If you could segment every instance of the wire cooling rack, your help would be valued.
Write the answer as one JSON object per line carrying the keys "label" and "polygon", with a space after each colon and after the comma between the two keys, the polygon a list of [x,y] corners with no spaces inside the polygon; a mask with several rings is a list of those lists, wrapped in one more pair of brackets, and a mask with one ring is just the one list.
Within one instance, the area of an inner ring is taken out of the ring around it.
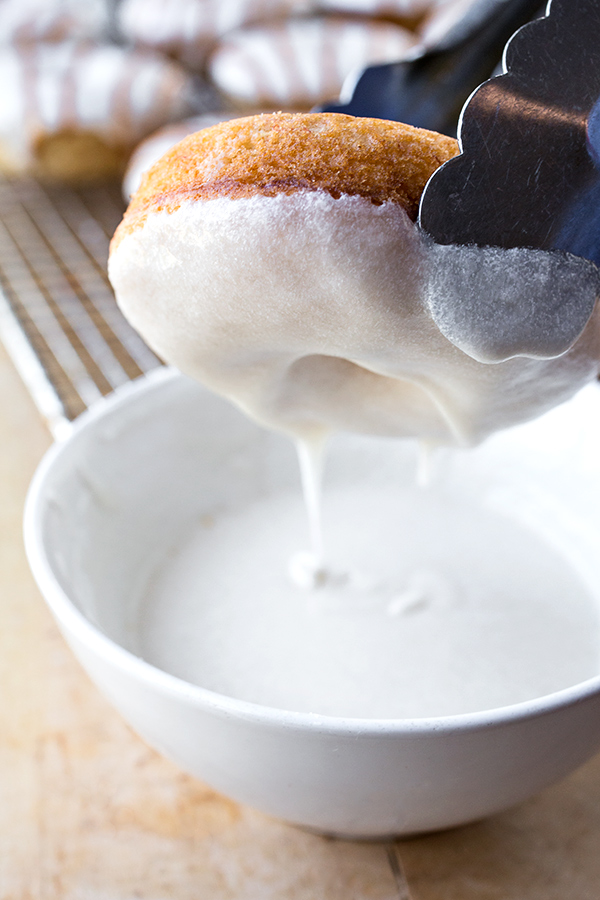
{"label": "wire cooling rack", "polygon": [[160,361],[128,324],[117,307],[106,273],[109,240],[122,216],[124,205],[118,185],[103,185],[79,189],[46,186],[31,178],[0,179],[0,336],[54,436],[59,437],[69,430],[70,422],[96,400],[122,384],[160,365]]}

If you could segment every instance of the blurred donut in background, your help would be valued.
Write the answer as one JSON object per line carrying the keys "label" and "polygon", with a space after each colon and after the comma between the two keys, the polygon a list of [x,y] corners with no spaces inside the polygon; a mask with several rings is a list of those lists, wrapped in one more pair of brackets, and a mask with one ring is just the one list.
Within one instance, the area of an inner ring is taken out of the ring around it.
{"label": "blurred donut in background", "polygon": [[229,101],[240,106],[266,107],[303,110],[338,96],[347,77],[355,70],[370,64],[394,61],[404,58],[416,42],[415,34],[395,23],[366,19],[320,16],[293,19],[240,29],[225,36],[209,59],[207,71],[214,84]]}
{"label": "blurred donut in background", "polygon": [[157,54],[106,44],[64,42],[59,44],[45,43],[0,48],[0,82],[4,88],[0,95],[0,169],[10,174],[27,173],[45,179],[75,182],[121,174],[132,150],[143,137],[166,122],[182,118],[193,110],[194,88],[192,77],[175,63]]}

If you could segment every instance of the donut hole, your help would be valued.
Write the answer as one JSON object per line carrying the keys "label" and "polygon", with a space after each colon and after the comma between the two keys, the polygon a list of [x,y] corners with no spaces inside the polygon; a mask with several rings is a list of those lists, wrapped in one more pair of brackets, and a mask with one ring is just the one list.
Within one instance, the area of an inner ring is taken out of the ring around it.
{"label": "donut hole", "polygon": [[374,371],[363,364],[342,357],[319,354],[311,354],[299,358],[289,365],[277,391],[274,411],[279,418],[286,420],[293,429],[300,430],[329,424],[342,430],[387,436],[402,437],[425,432],[432,439],[448,440],[449,431],[447,420],[432,392],[426,387],[409,377],[398,377]]}

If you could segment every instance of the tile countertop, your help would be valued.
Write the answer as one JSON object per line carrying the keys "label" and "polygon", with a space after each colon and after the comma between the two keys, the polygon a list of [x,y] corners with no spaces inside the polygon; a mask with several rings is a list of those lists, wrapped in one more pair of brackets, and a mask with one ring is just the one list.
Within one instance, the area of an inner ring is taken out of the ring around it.
{"label": "tile countertop", "polygon": [[355,843],[326,839],[286,826],[223,798],[163,760],[136,737],[95,690],[62,641],[29,574],[21,539],[22,507],[29,480],[50,439],[27,392],[4,353],[0,350],[0,671],[0,900],[258,900],[489,900],[599,900],[600,883],[600,757],[590,762],[566,781],[516,809],[482,823],[440,834],[393,843]]}

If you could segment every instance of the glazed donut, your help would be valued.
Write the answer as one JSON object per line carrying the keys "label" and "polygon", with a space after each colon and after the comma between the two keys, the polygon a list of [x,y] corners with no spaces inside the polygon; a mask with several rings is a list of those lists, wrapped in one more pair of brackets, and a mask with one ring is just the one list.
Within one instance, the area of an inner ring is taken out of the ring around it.
{"label": "glazed donut", "polygon": [[[438,247],[415,224],[422,189],[435,169],[458,152],[455,140],[397,123],[332,114],[279,114],[227,121],[191,136],[172,149],[146,174],[112,241],[108,271],[119,303],[127,318],[160,356],[228,398],[261,423],[305,440],[317,440],[336,429],[395,436],[416,436],[438,442],[470,444],[495,430],[529,418],[565,399],[599,372],[600,344],[597,312],[569,338],[571,348],[545,345],[544,304],[558,282],[571,294],[580,263],[585,273],[580,285],[593,305],[599,285],[593,264],[539,251]],[[508,270],[518,296],[521,281],[527,309],[539,283],[528,274],[542,259],[547,274],[534,315],[506,331],[504,322],[515,310],[515,291],[506,300],[503,273]],[[478,303],[482,296],[497,319],[478,344]],[[466,322],[453,321],[444,303],[458,288],[458,310],[467,309]],[[478,271],[499,277],[496,293],[485,299]],[[538,357],[551,348],[556,358],[532,358],[526,343],[533,336]],[[464,264],[469,278],[459,280]]]}
{"label": "glazed donut", "polygon": [[1,0],[0,5],[0,43],[28,43],[40,41],[55,41],[103,38],[108,31],[109,19],[107,0],[28,0]]}
{"label": "glazed donut", "polygon": [[132,148],[148,133],[170,120],[189,114],[193,108],[193,86],[191,77],[175,64],[154,54],[138,52],[112,45],[67,42],[2,48],[0,52],[0,81],[3,85],[0,101],[0,169],[8,173],[30,173],[43,178],[77,181],[121,173]]}
{"label": "glazed donut", "polygon": [[244,28],[230,33],[223,38],[208,61],[207,70],[212,80],[229,102],[256,107],[296,109],[307,109],[315,105],[338,97],[347,76],[367,65],[402,59],[417,41],[413,33],[394,23],[352,18],[318,16],[288,20]]}
{"label": "glazed donut", "polygon": [[194,69],[201,69],[209,52],[219,37],[228,32],[252,22],[280,18],[290,15],[306,13],[311,8],[312,0],[237,0],[233,3],[222,0],[148,0],[123,0],[117,12],[118,27],[123,36],[130,42],[159,50],[172,56]]}

